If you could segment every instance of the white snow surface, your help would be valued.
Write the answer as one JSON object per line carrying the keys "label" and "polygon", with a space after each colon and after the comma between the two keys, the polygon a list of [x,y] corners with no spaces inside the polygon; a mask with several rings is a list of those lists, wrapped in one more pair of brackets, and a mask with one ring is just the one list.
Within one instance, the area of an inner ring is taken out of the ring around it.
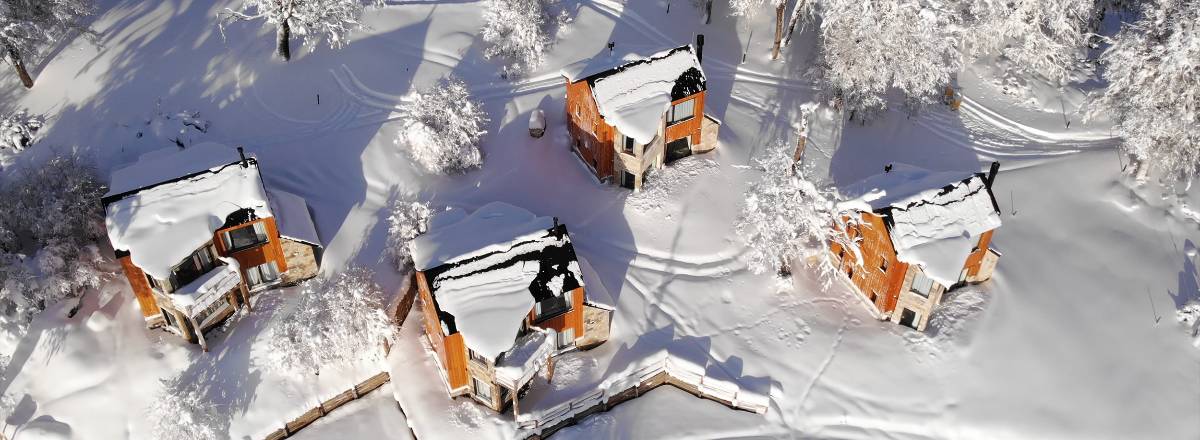
{"label": "white snow surface", "polygon": [[[147,274],[164,280],[169,277],[171,268],[197,249],[212,240],[214,232],[224,224],[228,215],[243,208],[253,209],[259,218],[272,216],[257,166],[243,167],[235,161],[221,165],[212,165],[222,154],[233,150],[213,144],[201,144],[178,152],[156,153],[114,173],[114,188],[138,188],[201,170],[212,171],[188,178],[143,189],[106,205],[106,225],[109,239],[114,248],[128,251],[133,262]],[[142,170],[154,179],[140,175]]]}
{"label": "white snow surface", "polygon": [[454,316],[457,329],[462,334],[466,346],[488,359],[494,359],[501,353],[511,348],[521,327],[521,323],[533,308],[534,299],[528,288],[540,269],[540,263],[533,261],[523,261],[510,266],[467,277],[437,282],[434,293],[440,309]]}
{"label": "white snow surface", "polygon": [[894,222],[891,232],[892,242],[902,257],[905,251],[940,239],[967,237],[973,237],[1001,226],[999,214],[994,207],[983,179],[976,175],[963,182],[954,182],[951,190],[943,193],[941,188],[925,191],[920,195],[892,204],[891,216]]}
{"label": "white snow surface", "polygon": [[275,216],[277,226],[280,236],[315,245],[321,246],[321,242],[312,219],[307,203],[302,197],[278,188],[269,188],[267,192],[272,212]]}
{"label": "white snow surface", "polygon": [[681,75],[691,68],[701,69],[700,64],[691,50],[680,50],[670,54],[666,51],[648,57],[651,61],[627,66],[623,70],[596,80],[592,88],[592,93],[600,113],[606,121],[624,135],[633,138],[640,144],[645,145],[651,142],[663,123],[663,116],[670,106],[672,89]]}
{"label": "white snow surface", "polygon": [[463,215],[462,210],[452,209],[438,213],[431,219],[429,231],[413,240],[413,259],[416,270],[425,270],[467,257],[497,250],[524,237],[543,234],[554,225],[552,217],[538,217],[526,210],[503,202],[494,202],[481,207],[469,215]]}
{"label": "white snow surface", "polygon": [[898,259],[906,263],[920,265],[927,276],[945,287],[953,286],[958,280],[967,258],[978,241],[978,237],[959,235],[925,242],[898,252]]}
{"label": "white snow surface", "polygon": [[212,170],[237,161],[240,159],[235,149],[213,142],[203,142],[187,148],[165,147],[150,151],[141,155],[135,163],[117,169],[111,172],[108,195],[114,195],[142,188],[190,174],[208,170]]}

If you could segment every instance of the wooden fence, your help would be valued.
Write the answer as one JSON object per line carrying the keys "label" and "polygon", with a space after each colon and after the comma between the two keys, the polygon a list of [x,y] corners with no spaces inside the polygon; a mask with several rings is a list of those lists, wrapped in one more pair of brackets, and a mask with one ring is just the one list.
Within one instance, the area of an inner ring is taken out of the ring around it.
{"label": "wooden fence", "polygon": [[546,438],[563,428],[573,425],[593,414],[609,410],[619,404],[638,397],[662,385],[669,385],[685,391],[697,397],[715,401],[732,408],[762,414],[767,411],[769,400],[766,396],[740,389],[736,384],[716,380],[687,367],[687,363],[665,355],[664,359],[638,369],[626,377],[610,383],[603,388],[536,414],[527,413],[522,415],[518,421],[518,437],[535,440]]}

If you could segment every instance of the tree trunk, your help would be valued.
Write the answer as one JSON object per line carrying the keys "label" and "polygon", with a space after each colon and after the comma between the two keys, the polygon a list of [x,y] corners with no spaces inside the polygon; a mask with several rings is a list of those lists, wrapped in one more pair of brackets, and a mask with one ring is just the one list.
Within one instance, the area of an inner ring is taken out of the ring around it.
{"label": "tree trunk", "polygon": [[32,88],[34,84],[32,77],[29,74],[19,54],[16,49],[11,47],[6,47],[6,58],[9,63],[13,65],[19,76],[23,84],[27,88]]}
{"label": "tree trunk", "polygon": [[783,34],[783,30],[786,7],[787,2],[782,0],[776,9],[776,22],[774,40],[772,56],[772,60],[778,59],[780,51],[780,47]]}
{"label": "tree trunk", "polygon": [[796,6],[793,10],[793,16],[789,22],[788,30],[785,38],[784,45],[790,45],[791,40],[797,23],[803,15],[801,12],[805,4],[806,0],[799,0]]}
{"label": "tree trunk", "polygon": [[290,60],[290,26],[287,19],[282,21],[277,30],[277,53],[283,60],[288,61]]}

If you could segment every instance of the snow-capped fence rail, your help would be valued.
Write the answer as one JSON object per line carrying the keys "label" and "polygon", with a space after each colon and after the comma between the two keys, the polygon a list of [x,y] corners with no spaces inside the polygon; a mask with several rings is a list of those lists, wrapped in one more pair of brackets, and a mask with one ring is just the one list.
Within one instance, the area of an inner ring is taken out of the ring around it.
{"label": "snow-capped fence rail", "polygon": [[312,408],[293,420],[288,422],[281,428],[266,436],[264,440],[279,440],[287,438],[334,410],[363,396],[379,388],[390,380],[389,372],[381,372],[323,402],[319,406]]}
{"label": "snow-capped fence rail", "polygon": [[731,408],[764,414],[769,406],[769,397],[743,389],[734,383],[713,378],[705,374],[704,368],[684,360],[665,355],[662,359],[643,366],[626,375],[609,381],[599,389],[575,399],[542,411],[523,414],[518,418],[518,438],[535,439],[546,438],[561,429],[575,424],[593,414],[606,411],[621,403],[638,397],[662,385],[669,385],[685,391],[697,397],[716,401]]}

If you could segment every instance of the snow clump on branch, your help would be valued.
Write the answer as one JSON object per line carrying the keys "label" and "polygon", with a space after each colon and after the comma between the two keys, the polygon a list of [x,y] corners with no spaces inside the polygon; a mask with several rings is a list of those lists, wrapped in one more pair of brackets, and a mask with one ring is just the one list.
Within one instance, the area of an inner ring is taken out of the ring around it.
{"label": "snow clump on branch", "polygon": [[401,108],[404,115],[396,143],[406,144],[408,153],[421,169],[429,173],[447,174],[467,171],[482,165],[482,154],[478,147],[481,139],[487,133],[484,128],[489,119],[481,103],[473,100],[465,83],[453,76],[422,92],[413,93],[410,100]]}
{"label": "snow clump on branch", "polygon": [[412,240],[428,230],[428,224],[432,211],[428,203],[416,200],[413,194],[406,193],[394,198],[389,208],[387,249],[398,269],[403,270],[412,260]]}

